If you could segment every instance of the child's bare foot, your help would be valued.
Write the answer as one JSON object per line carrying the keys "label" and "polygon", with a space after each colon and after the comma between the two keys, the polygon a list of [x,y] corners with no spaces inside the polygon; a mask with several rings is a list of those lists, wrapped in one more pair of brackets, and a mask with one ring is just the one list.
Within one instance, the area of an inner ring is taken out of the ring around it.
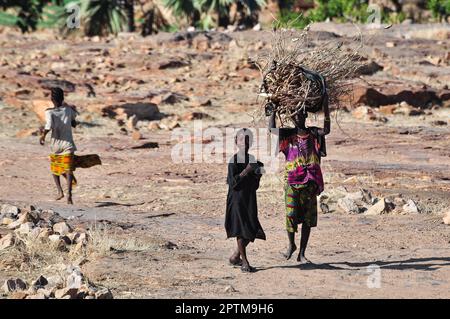
{"label": "child's bare foot", "polygon": [[241,267],[241,271],[244,272],[251,273],[256,272],[256,269],[248,264],[243,264]]}
{"label": "child's bare foot", "polygon": [[60,199],[64,198],[64,194],[61,192],[60,194],[59,192],[55,198],[55,200],[62,200]]}
{"label": "child's bare foot", "polygon": [[298,258],[297,256],[297,261],[301,264],[311,264],[312,262],[308,259],[306,258],[304,254],[299,253]]}
{"label": "child's bare foot", "polygon": [[67,202],[67,204],[72,205],[73,205],[72,197],[68,197]]}
{"label": "child's bare foot", "polygon": [[289,260],[290,259],[292,255],[297,249],[296,245],[295,244],[293,245],[289,245],[288,250],[287,248],[287,252],[282,254],[286,260]]}
{"label": "child's bare foot", "polygon": [[231,257],[230,257],[229,261],[230,265],[235,266],[240,266],[242,265],[242,261],[238,256],[237,258],[233,256]]}

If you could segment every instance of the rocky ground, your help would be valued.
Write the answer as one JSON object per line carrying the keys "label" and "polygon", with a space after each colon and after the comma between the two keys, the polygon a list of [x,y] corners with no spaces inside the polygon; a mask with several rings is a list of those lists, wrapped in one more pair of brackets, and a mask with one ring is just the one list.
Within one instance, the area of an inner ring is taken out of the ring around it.
{"label": "rocky ground", "polygon": [[[55,258],[50,258],[41,245],[33,245],[39,221],[23,221],[26,226],[7,227],[21,217],[1,215],[0,240],[6,247],[0,251],[0,282],[19,278],[30,286],[41,276],[48,278],[64,272],[65,283],[57,287],[59,297],[95,297],[95,287],[107,287],[115,298],[184,297],[239,298],[243,297],[334,298],[414,298],[449,298],[450,252],[450,229],[443,219],[450,207],[449,140],[450,28],[443,25],[398,25],[386,30],[364,29],[364,46],[360,53],[367,60],[364,74],[352,81],[354,95],[336,115],[328,141],[328,156],[323,161],[326,189],[322,196],[318,227],[313,231],[308,254],[314,265],[300,267],[293,261],[285,262],[279,255],[286,245],[281,174],[278,170],[265,176],[258,194],[260,218],[269,240],[249,246],[250,261],[260,271],[250,275],[228,265],[227,260],[235,244],[226,240],[223,226],[226,192],[226,165],[222,163],[177,164],[172,161],[171,152],[178,141],[171,138],[177,127],[192,129],[194,120],[202,120],[203,128],[265,127],[256,114],[260,103],[256,98],[261,75],[251,60],[270,48],[270,33],[262,31],[197,34],[162,34],[146,38],[125,34],[110,39],[86,38],[60,39],[48,33],[24,35],[4,31],[0,36],[0,204],[14,205],[25,211],[33,205],[36,210],[57,212],[71,228],[86,234],[85,245],[74,254],[77,245],[50,225],[46,229],[54,240]],[[74,207],[53,199],[55,193],[48,167],[48,148],[39,145],[36,134],[41,125],[43,110],[48,107],[48,87],[56,81],[66,89],[68,102],[77,106],[80,113],[80,125],[74,131],[79,154],[98,153],[104,165],[75,171],[79,183],[74,192]],[[354,43],[355,27],[348,25],[318,24],[312,28],[311,37],[316,46],[328,41],[342,41],[347,45]],[[81,276],[86,287],[73,294],[66,276]],[[10,236],[31,236],[22,247],[6,245]],[[184,142],[194,141],[205,148],[213,142],[209,137],[193,137]],[[56,297],[55,290],[43,287],[39,297]],[[3,297],[26,297],[23,293],[16,295],[6,286]],[[371,265],[379,266],[380,286],[371,281],[379,271]],[[11,257],[19,253],[21,262],[11,263]],[[311,124],[322,125],[319,117],[309,119]]]}

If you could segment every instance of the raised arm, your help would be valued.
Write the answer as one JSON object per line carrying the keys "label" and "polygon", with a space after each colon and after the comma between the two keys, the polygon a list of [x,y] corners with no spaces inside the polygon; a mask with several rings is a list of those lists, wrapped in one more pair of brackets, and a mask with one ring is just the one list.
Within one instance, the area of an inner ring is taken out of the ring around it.
{"label": "raised arm", "polygon": [[277,114],[273,113],[269,116],[269,121],[268,123],[269,127],[268,127],[271,131],[276,128],[276,115]]}
{"label": "raised arm", "polygon": [[46,129],[42,129],[44,130],[41,130],[41,134],[40,139],[39,141],[41,145],[44,145],[45,144],[45,140],[46,136],[49,132],[51,130]]}
{"label": "raised arm", "polygon": [[323,106],[324,116],[324,122],[323,129],[319,129],[318,132],[319,135],[328,135],[331,131],[331,121],[329,107],[328,101],[328,97],[327,94],[324,98]]}

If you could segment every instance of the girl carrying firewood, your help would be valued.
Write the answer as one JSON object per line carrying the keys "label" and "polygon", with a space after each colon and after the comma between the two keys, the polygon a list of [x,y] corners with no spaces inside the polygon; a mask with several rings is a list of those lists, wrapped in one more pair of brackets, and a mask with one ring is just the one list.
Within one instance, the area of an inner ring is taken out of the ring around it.
{"label": "girl carrying firewood", "polygon": [[[324,112],[324,128],[307,127],[305,123],[308,114],[305,108],[298,111],[289,117],[294,124],[295,128],[284,128],[276,129],[276,113],[269,103],[266,107],[266,115],[270,116],[269,125],[271,132],[279,136],[278,150],[285,155],[286,162],[285,171],[285,193],[286,227],[289,241],[288,250],[282,255],[288,260],[297,249],[295,242],[295,233],[297,232],[298,224],[302,224],[300,245],[300,249],[297,261],[303,264],[310,263],[305,254],[310,234],[311,228],[317,226],[317,196],[323,191],[324,185],[320,164],[321,157],[326,156],[325,141],[325,135],[330,134],[330,116],[325,81],[319,74],[313,74],[320,79],[323,94],[320,103],[320,107]],[[313,72],[304,69],[304,72]]]}

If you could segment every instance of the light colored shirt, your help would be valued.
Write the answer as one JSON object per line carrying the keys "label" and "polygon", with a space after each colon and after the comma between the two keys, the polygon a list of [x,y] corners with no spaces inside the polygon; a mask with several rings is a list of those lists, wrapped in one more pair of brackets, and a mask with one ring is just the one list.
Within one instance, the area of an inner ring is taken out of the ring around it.
{"label": "light colored shirt", "polygon": [[72,121],[75,120],[77,113],[72,107],[64,103],[61,107],[48,109],[45,113],[46,121],[45,130],[51,130],[51,140],[50,145],[52,153],[58,155],[69,154],[73,154],[76,150],[75,144],[73,140],[72,129]]}

